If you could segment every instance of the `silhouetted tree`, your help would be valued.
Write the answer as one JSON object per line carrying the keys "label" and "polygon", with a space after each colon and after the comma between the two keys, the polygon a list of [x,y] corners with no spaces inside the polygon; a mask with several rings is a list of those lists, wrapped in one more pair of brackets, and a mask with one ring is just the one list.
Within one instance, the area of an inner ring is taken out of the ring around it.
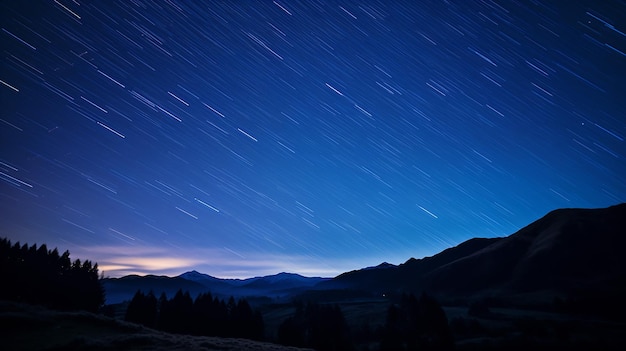
{"label": "silhouetted tree", "polygon": [[350,339],[349,330],[343,314],[338,305],[322,305],[314,303],[308,303],[304,309],[297,307],[294,315],[284,320],[279,327],[278,334],[278,339],[279,343],[290,346],[309,347],[322,351],[329,350],[349,350],[353,349]]}
{"label": "silhouetted tree", "polygon": [[193,326],[192,330],[193,334],[209,336],[214,335],[214,329],[215,325],[211,319],[214,313],[213,302],[213,296],[209,293],[205,293],[199,295],[194,302],[193,307]]}
{"label": "silhouetted tree", "polygon": [[413,295],[403,295],[399,305],[391,305],[388,310],[387,317],[380,345],[380,349],[385,351],[390,350],[452,350],[454,345],[445,313],[436,300],[424,293],[419,300]]}
{"label": "silhouetted tree", "polygon": [[144,325],[152,328],[156,327],[157,315],[157,300],[152,291],[150,291],[146,296],[142,291],[138,290],[131,301],[126,311],[125,320],[128,321]]}
{"label": "silhouetted tree", "polygon": [[194,334],[212,336],[226,336],[230,327],[230,319],[227,307],[223,300],[219,300],[216,296],[214,299],[210,293],[200,294],[193,303],[193,316],[194,326],[192,329]]}
{"label": "silhouetted tree", "polygon": [[306,329],[304,323],[304,321],[294,316],[290,316],[283,321],[280,325],[277,333],[278,341],[281,344],[289,346],[303,347],[306,341],[305,336]]}
{"label": "silhouetted tree", "polygon": [[380,348],[381,351],[404,350],[404,343],[405,345],[404,337],[406,333],[407,323],[406,318],[401,311],[399,306],[392,305],[388,308],[385,326],[383,332]]}
{"label": "silhouetted tree", "polygon": [[228,322],[229,318],[229,312],[226,304],[224,300],[221,300],[216,297],[214,299],[214,316],[212,317],[212,321],[215,326],[216,336],[225,336],[229,335],[229,331],[230,325]]}
{"label": "silhouetted tree", "polygon": [[240,299],[237,304],[234,311],[231,315],[232,323],[235,335],[233,336],[250,339],[259,340],[263,339],[263,324],[262,317],[259,312],[254,312],[247,301],[244,299]]}
{"label": "silhouetted tree", "polygon": [[350,340],[348,327],[344,317],[338,305],[319,305],[309,304],[314,307],[309,318],[311,324],[310,331],[310,338],[311,346],[317,350],[348,350],[352,349]]}
{"label": "silhouetted tree", "polygon": [[0,291],[0,298],[11,300],[44,305],[51,308],[68,309],[81,309],[95,312],[104,304],[104,292],[98,274],[98,266],[87,260],[83,262],[77,259],[73,264],[69,257],[69,250],[59,257],[58,249],[49,250],[45,244],[41,245],[38,249],[34,243],[30,248],[27,244],[20,245],[19,241],[13,245],[7,238],[0,239],[0,272],[4,280],[4,286]]}
{"label": "silhouetted tree", "polygon": [[[264,325],[262,315],[252,309],[247,301],[242,299],[236,302],[232,296],[227,303],[208,293],[201,294],[193,301],[189,293],[179,290],[173,298],[168,300],[164,292],[157,302],[154,298],[154,304],[157,310],[156,325],[158,329],[174,333],[226,337],[237,337],[260,340],[264,338]],[[135,295],[139,301],[143,300],[142,294],[139,290]],[[130,312],[134,301],[131,301]]]}
{"label": "silhouetted tree", "polygon": [[161,309],[159,319],[159,329],[170,332],[183,334],[191,332],[191,328],[193,301],[188,292],[183,292],[181,288],[171,300],[163,301],[161,303]]}
{"label": "silhouetted tree", "polygon": [[295,309],[294,314],[286,319],[280,324],[277,332],[278,342],[283,345],[300,347],[305,345],[306,322],[304,316],[304,304],[300,301],[295,301],[294,303]]}

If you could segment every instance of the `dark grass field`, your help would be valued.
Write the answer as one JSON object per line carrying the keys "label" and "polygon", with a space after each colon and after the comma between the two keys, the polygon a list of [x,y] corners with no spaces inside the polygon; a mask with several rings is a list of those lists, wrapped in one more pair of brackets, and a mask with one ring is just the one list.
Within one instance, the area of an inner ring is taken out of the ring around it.
{"label": "dark grass field", "polygon": [[[278,351],[299,349],[249,340],[169,334],[123,321],[123,305],[118,305],[114,312],[115,318],[83,312],[62,312],[49,310],[43,307],[0,301],[0,333],[3,341],[0,348],[4,350],[223,350],[268,350]],[[507,308],[491,308],[481,315],[469,314],[467,306],[444,306],[456,346],[456,350],[551,350],[555,349],[576,350],[626,350],[626,321],[608,321],[586,316],[577,316],[538,310]],[[372,334],[384,325],[389,301],[385,299],[356,299],[337,301],[354,336],[354,344],[357,349],[377,350],[379,344],[374,339],[360,340],[365,325]],[[295,304],[285,303],[257,306],[264,316],[267,340],[275,340],[278,327],[283,320],[295,312]]]}
{"label": "dark grass field", "polygon": [[0,302],[0,333],[3,341],[0,348],[7,351],[12,350],[202,350],[211,351],[215,350],[228,351],[243,350],[274,351],[302,350],[273,344],[240,339],[178,335],[161,332],[130,323],[121,320],[85,312],[62,312],[49,310],[41,307],[8,302]]}
{"label": "dark grass field", "polygon": [[[455,350],[552,350],[556,349],[571,350],[626,350],[626,320],[608,321],[591,316],[566,314],[534,309],[510,308],[490,308],[487,313],[481,315],[469,314],[467,306],[443,306],[455,341]],[[390,301],[386,299],[358,299],[337,301],[354,336],[354,344],[358,350],[378,350],[379,343],[374,340],[360,340],[365,324],[371,333],[370,337],[376,339],[375,332],[383,327]],[[294,313],[295,309],[294,304],[276,304],[262,307],[268,337],[271,338],[281,321]]]}
{"label": "dark grass field", "polygon": [[577,316],[543,311],[507,308],[493,308],[483,315],[478,316],[468,314],[468,307],[446,307],[445,309],[455,340],[456,350],[552,350],[556,349],[569,350],[626,350],[626,321],[607,321],[588,316]]}

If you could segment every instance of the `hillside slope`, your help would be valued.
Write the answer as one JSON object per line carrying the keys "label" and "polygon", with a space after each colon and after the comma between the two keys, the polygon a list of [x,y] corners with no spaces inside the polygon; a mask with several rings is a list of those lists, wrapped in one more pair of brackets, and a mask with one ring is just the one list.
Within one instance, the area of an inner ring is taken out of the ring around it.
{"label": "hillside slope", "polygon": [[494,297],[522,297],[545,302],[556,297],[571,299],[596,298],[603,296],[617,300],[620,295],[626,292],[626,256],[624,252],[626,239],[626,203],[601,209],[562,209],[553,211],[509,236],[501,238],[474,238],[427,258],[410,260],[396,267],[387,267],[383,269],[366,269],[345,273],[328,282],[322,283],[318,288],[338,288],[368,291],[374,294],[405,291],[416,292],[426,291],[446,299],[467,299]]}
{"label": "hillside slope", "polygon": [[134,324],[86,312],[62,312],[50,310],[41,307],[10,302],[0,301],[0,319],[3,350],[102,350],[169,350],[236,351],[297,351],[302,349],[242,339],[181,335],[165,333]]}
{"label": "hillside slope", "polygon": [[545,216],[513,234],[466,256],[436,268],[424,276],[423,283],[429,290],[452,294],[521,294],[544,291],[573,296],[595,293],[612,293],[617,290],[624,291],[626,280],[626,256],[624,252],[626,241],[626,204],[602,209],[564,209],[552,211]]}

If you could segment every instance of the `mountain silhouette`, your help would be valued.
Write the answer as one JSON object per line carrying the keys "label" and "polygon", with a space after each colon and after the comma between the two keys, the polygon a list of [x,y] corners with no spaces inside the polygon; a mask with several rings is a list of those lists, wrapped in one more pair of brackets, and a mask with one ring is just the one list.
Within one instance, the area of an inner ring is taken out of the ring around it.
{"label": "mountain silhouette", "polygon": [[341,274],[334,278],[311,278],[284,272],[275,275],[245,279],[222,279],[194,271],[184,273],[177,277],[131,276],[103,280],[108,304],[129,300],[138,289],[145,291],[153,290],[157,295],[164,291],[170,296],[179,289],[188,290],[192,295],[209,291],[216,296],[263,296],[288,298],[312,289],[323,296],[324,291],[348,290],[371,296],[398,293],[429,293],[444,301],[474,301],[484,299],[500,300],[523,305],[553,304],[555,298],[570,301],[604,300],[607,304],[616,303],[623,305],[621,296],[626,296],[626,256],[623,251],[626,244],[626,203],[599,209],[563,209],[555,210],[507,237],[487,238],[474,238],[432,256],[419,259],[412,258],[399,265],[386,263]]}
{"label": "mountain silhouette", "polygon": [[157,297],[164,292],[169,297],[174,296],[178,290],[188,291],[194,296],[207,290],[206,286],[197,282],[179,277],[174,277],[151,275],[142,276],[136,275],[130,275],[119,278],[106,278],[101,281],[106,293],[106,304],[113,304],[131,300],[134,294],[139,290],[146,292],[152,291]]}
{"label": "mountain silhouette", "polygon": [[497,241],[486,247],[472,254],[442,266],[428,273],[424,278],[424,284],[434,291],[453,292],[464,294],[481,293],[491,293],[497,295],[523,295],[541,292],[567,296],[583,296],[591,294],[612,294],[619,290],[624,291],[626,272],[626,257],[623,252],[626,242],[626,203],[604,209],[565,209],[553,211],[512,235]]}
{"label": "mountain silhouette", "polygon": [[427,291],[441,297],[451,299],[496,298],[533,303],[548,302],[556,297],[574,299],[597,298],[601,296],[616,298],[626,292],[626,256],[623,251],[626,243],[626,203],[601,209],[560,209],[551,212],[508,237],[496,238],[473,238],[433,256],[420,259],[411,259],[396,267],[372,268],[344,273],[331,281],[320,284],[320,288],[336,288],[363,290],[375,293]]}
{"label": "mountain silhouette", "polygon": [[331,278],[307,277],[292,273],[281,273],[274,275],[244,279],[225,279],[219,278],[193,270],[174,277],[149,275],[145,276],[131,275],[118,278],[107,278],[102,280],[106,293],[106,304],[113,304],[130,300],[138,289],[147,292],[152,290],[157,297],[164,291],[169,298],[179,290],[188,291],[193,297],[201,293],[209,292],[215,296],[226,298],[230,296],[240,297],[249,296],[262,296],[283,297],[290,296],[311,288],[320,283]]}

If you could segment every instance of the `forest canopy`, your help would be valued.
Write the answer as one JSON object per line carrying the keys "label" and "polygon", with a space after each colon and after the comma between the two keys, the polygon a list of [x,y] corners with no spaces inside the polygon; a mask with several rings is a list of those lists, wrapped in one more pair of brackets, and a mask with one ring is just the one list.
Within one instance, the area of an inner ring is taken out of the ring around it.
{"label": "forest canopy", "polygon": [[0,275],[3,280],[3,286],[0,290],[0,299],[8,300],[41,305],[54,309],[69,310],[83,310],[95,312],[104,304],[105,294],[98,275],[98,265],[88,260],[81,262],[80,258],[71,262],[69,250],[60,255],[57,248],[49,250],[45,244],[38,246],[34,244],[30,246],[17,242],[13,244],[6,237],[0,240]]}

